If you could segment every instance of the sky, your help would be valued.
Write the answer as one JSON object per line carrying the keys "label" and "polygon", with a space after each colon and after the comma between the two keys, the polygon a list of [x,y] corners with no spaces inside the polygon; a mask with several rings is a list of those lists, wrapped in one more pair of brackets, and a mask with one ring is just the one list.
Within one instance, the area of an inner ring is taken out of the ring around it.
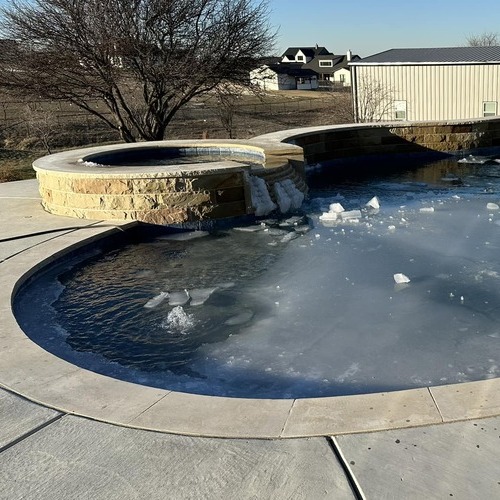
{"label": "sky", "polygon": [[272,25],[279,28],[276,54],[280,54],[288,47],[321,45],[336,54],[343,54],[349,49],[355,54],[365,57],[393,48],[449,47],[466,45],[467,37],[487,32],[500,33],[500,1],[495,0],[343,0],[269,0],[271,15],[270,20]]}
{"label": "sky", "polygon": [[[275,55],[279,55],[289,46],[324,46],[335,54],[343,54],[349,49],[355,54],[365,57],[393,48],[447,47],[465,45],[468,36],[489,32],[500,32],[500,0],[284,0],[268,0],[270,11],[270,23],[279,30]],[[0,7],[8,6],[11,0],[0,0]]]}

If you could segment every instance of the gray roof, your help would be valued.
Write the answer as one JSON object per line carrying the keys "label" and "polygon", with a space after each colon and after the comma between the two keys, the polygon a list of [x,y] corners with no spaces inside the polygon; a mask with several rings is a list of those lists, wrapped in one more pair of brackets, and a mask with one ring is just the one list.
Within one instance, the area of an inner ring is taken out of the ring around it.
{"label": "gray roof", "polygon": [[332,54],[324,47],[316,46],[314,47],[289,47],[285,52],[282,57],[294,57],[298,51],[302,51],[307,57],[313,57],[316,55],[327,55]]}
{"label": "gray roof", "polygon": [[468,64],[489,63],[500,63],[500,46],[490,46],[488,47],[459,47],[437,48],[421,48],[391,49],[362,59],[351,63],[351,65],[376,64],[447,64],[464,63]]}

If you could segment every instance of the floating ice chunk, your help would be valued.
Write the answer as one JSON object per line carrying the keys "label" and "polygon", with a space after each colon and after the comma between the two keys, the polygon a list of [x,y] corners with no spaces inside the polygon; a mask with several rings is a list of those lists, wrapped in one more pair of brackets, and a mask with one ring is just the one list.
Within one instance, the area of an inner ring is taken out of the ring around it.
{"label": "floating ice chunk", "polygon": [[444,176],[440,179],[444,182],[459,183],[461,182],[461,179],[457,176],[453,174],[449,173]]}
{"label": "floating ice chunk", "polygon": [[177,306],[172,309],[169,313],[164,323],[162,323],[162,327],[171,329],[176,330],[185,335],[187,332],[195,323],[192,315],[187,314],[181,306]]}
{"label": "floating ice chunk", "polygon": [[188,292],[191,299],[190,306],[198,306],[203,304],[217,289],[217,287],[213,287],[211,288],[200,288],[191,290]]}
{"label": "floating ice chunk", "polygon": [[169,292],[162,292],[150,300],[148,300],[144,306],[144,308],[148,308],[148,309],[157,307],[160,304],[169,296]]}
{"label": "floating ice chunk", "polygon": [[333,203],[329,205],[329,212],[334,213],[340,213],[345,211],[344,207],[339,203]]}
{"label": "floating ice chunk", "polygon": [[175,292],[171,292],[169,295],[169,305],[174,306],[181,306],[185,304],[190,300],[190,296],[188,291],[184,289],[184,291]]}
{"label": "floating ice chunk", "polygon": [[358,219],[362,217],[361,211],[359,210],[353,210],[349,211],[345,211],[340,214],[341,216],[342,221],[349,220]]}
{"label": "floating ice chunk", "polygon": [[374,196],[372,199],[367,202],[365,206],[369,208],[371,208],[377,210],[380,208],[380,204],[379,200],[377,196]]}
{"label": "floating ice chunk", "polygon": [[397,273],[393,276],[396,284],[402,284],[409,283],[410,281],[410,279],[405,275],[401,273]]}
{"label": "floating ice chunk", "polygon": [[308,225],[304,225],[306,224],[297,226],[294,228],[297,233],[304,234],[310,231],[311,229],[312,228]]}
{"label": "floating ice chunk", "polygon": [[288,233],[279,241],[282,243],[287,243],[299,237],[300,235],[300,234],[294,231]]}
{"label": "floating ice chunk", "polygon": [[232,288],[236,285],[235,284],[234,282],[221,282],[223,283],[218,283],[214,286],[219,289],[224,290],[231,288]]}
{"label": "floating ice chunk", "polygon": [[418,210],[422,213],[431,213],[435,211],[434,207],[423,207]]}
{"label": "floating ice chunk", "polygon": [[162,240],[181,241],[187,241],[199,238],[204,237],[210,234],[209,232],[205,231],[188,231],[184,232],[181,232],[164,235],[158,238]]}
{"label": "floating ice chunk", "polygon": [[243,232],[256,232],[261,231],[265,228],[263,226],[259,224],[259,225],[244,226],[240,227],[236,227],[232,228],[236,231]]}
{"label": "floating ice chunk", "polygon": [[396,226],[392,225],[389,225],[388,228],[389,231],[394,231],[396,230]]}
{"label": "floating ice chunk", "polygon": [[491,203],[487,203],[487,210],[499,210],[500,208],[500,206],[498,204],[489,202]]}
{"label": "floating ice chunk", "polygon": [[466,157],[462,158],[458,160],[458,163],[475,164],[483,164],[485,163],[490,159],[486,157],[469,155]]}
{"label": "floating ice chunk", "polygon": [[253,317],[253,312],[249,310],[245,310],[239,314],[234,316],[230,318],[225,321],[225,324],[230,326],[234,326],[246,323],[250,321]]}
{"label": "floating ice chunk", "polygon": [[338,219],[338,215],[340,215],[336,212],[325,212],[318,218],[322,221],[335,221]]}

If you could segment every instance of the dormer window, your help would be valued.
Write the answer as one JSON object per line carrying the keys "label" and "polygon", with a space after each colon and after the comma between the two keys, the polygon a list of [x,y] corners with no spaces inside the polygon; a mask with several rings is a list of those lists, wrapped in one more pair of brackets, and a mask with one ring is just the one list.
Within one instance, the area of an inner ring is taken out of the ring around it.
{"label": "dormer window", "polygon": [[333,61],[331,60],[320,60],[319,62],[319,66],[322,67],[333,67]]}
{"label": "dormer window", "polygon": [[297,61],[301,61],[304,62],[305,60],[305,56],[299,55],[297,55],[296,58]]}

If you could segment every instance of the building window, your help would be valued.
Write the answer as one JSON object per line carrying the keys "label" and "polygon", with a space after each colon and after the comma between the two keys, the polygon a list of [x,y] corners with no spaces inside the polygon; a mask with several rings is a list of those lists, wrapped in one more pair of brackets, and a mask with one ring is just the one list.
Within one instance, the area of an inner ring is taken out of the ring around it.
{"label": "building window", "polygon": [[405,101],[394,101],[394,105],[395,117],[396,120],[406,120],[407,118],[407,102]]}
{"label": "building window", "polygon": [[305,56],[297,55],[296,57],[296,61],[300,61],[304,62],[305,60]]}
{"label": "building window", "polygon": [[495,101],[486,101],[484,102],[483,103],[483,117],[494,116],[498,115],[497,114],[497,102]]}
{"label": "building window", "polygon": [[339,81],[343,83],[344,81],[345,83],[345,74],[341,74],[343,73],[339,74]]}
{"label": "building window", "polygon": [[333,61],[331,60],[320,60],[319,63],[319,67],[332,67],[333,65]]}

